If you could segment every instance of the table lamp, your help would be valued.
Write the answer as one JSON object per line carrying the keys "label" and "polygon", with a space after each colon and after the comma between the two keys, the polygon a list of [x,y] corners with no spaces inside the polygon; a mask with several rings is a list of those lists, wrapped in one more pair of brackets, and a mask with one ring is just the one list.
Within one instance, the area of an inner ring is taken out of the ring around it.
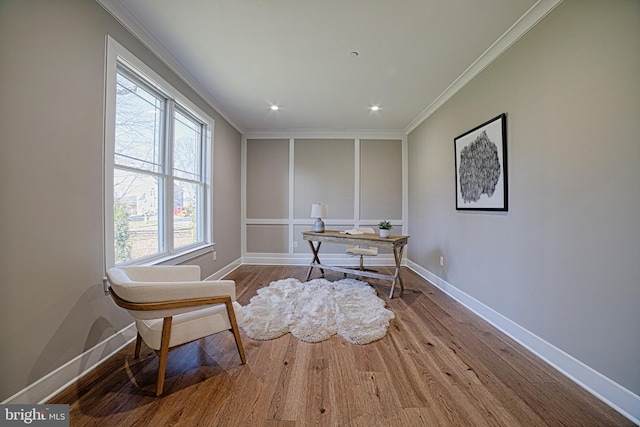
{"label": "table lamp", "polygon": [[328,217],[328,208],[326,204],[319,203],[312,204],[310,218],[317,218],[313,226],[313,232],[324,232],[325,228],[322,219]]}

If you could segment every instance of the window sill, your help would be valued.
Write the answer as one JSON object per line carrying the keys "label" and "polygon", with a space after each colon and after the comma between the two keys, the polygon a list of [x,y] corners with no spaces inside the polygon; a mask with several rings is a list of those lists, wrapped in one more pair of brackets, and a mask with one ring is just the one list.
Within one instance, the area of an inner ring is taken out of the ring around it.
{"label": "window sill", "polygon": [[172,254],[151,259],[141,263],[138,265],[176,265],[181,264],[198,257],[213,253],[215,245],[215,242],[203,245],[192,248],[188,248],[183,251]]}

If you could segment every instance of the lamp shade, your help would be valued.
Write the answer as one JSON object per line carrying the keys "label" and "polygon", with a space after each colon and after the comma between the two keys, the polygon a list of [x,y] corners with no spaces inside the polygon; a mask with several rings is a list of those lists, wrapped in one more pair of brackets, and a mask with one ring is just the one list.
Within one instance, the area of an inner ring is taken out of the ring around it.
{"label": "lamp shade", "polygon": [[315,203],[313,204],[312,204],[310,217],[313,218],[326,218],[328,215],[328,207],[326,204],[320,203]]}

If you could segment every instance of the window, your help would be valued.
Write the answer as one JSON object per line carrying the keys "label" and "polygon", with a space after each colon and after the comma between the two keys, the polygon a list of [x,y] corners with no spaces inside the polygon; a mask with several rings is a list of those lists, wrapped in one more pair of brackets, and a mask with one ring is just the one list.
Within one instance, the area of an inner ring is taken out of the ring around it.
{"label": "window", "polygon": [[105,260],[107,266],[122,264],[145,262],[199,252],[211,247],[210,222],[210,187],[208,179],[211,162],[210,138],[213,121],[200,111],[168,84],[109,37],[107,52],[107,84],[105,135]]}

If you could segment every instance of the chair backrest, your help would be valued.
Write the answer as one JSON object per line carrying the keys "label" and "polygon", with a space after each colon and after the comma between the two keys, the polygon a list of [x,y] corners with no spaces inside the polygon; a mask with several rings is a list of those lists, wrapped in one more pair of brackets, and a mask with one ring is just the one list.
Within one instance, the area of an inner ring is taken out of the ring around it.
{"label": "chair backrest", "polygon": [[130,266],[116,267],[112,269],[123,283],[130,282],[167,282],[190,281],[201,280],[200,273],[200,267],[196,265],[186,265],[182,266]]}
{"label": "chair backrest", "polygon": [[[369,245],[353,245],[349,244],[347,245],[346,246],[346,252],[348,252],[356,248],[373,249],[375,249],[375,255],[377,255],[377,248],[368,246]],[[375,232],[373,228],[365,227],[357,227],[359,228],[355,228],[355,230],[362,232],[362,233],[375,234]]]}
{"label": "chair backrest", "polygon": [[[154,301],[180,299],[184,292],[184,287],[196,282],[200,283],[200,267],[196,265],[187,266],[130,266],[116,267],[108,269],[107,274],[111,288],[120,299],[132,303],[145,303]],[[185,309],[173,310],[142,311],[126,309],[135,319],[151,319],[160,318],[185,312]],[[167,298],[158,298],[159,291]],[[186,309],[191,312],[197,308]]]}
{"label": "chair backrest", "polygon": [[357,230],[364,233],[375,234],[375,232],[373,228],[365,227],[359,227],[355,230]]}

